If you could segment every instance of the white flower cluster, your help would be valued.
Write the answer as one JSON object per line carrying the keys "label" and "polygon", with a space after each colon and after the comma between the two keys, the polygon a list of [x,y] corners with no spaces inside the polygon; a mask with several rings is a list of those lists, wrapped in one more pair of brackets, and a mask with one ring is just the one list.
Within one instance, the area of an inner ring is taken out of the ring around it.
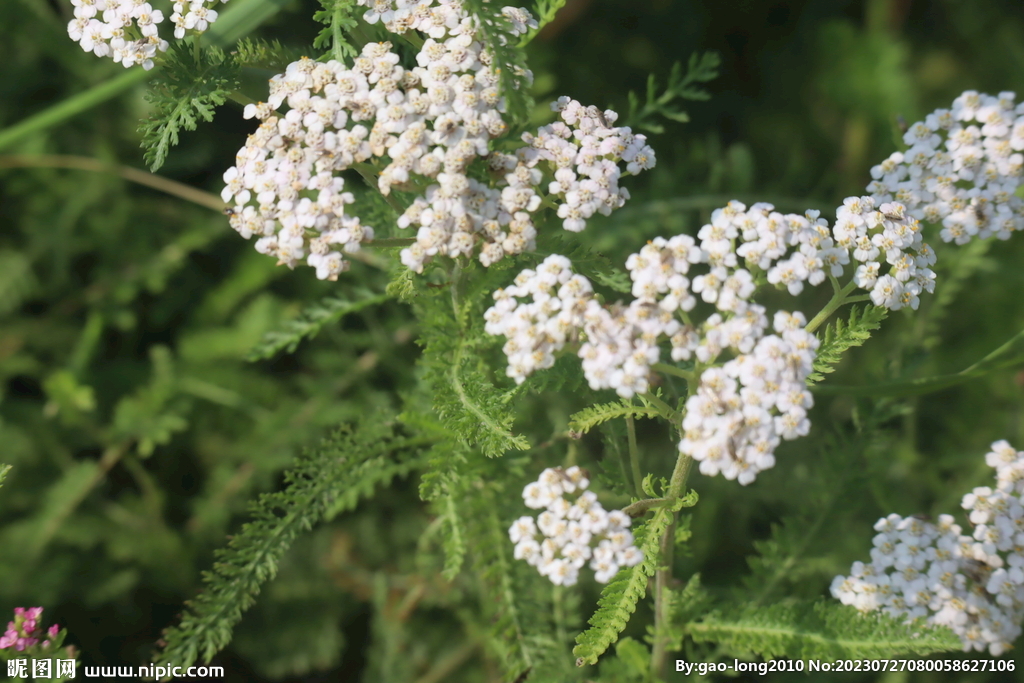
{"label": "white flower cluster", "polygon": [[[494,292],[495,305],[485,313],[485,332],[507,337],[504,350],[510,362],[506,373],[520,383],[534,371],[552,366],[555,353],[579,338],[583,371],[592,389],[611,388],[625,398],[649,392],[651,367],[660,361],[662,342],[668,340],[673,361],[693,360],[707,367],[728,350],[734,357],[722,366],[704,369],[697,392],[687,400],[680,450],[699,461],[702,473],[752,483],[757,473],[774,465],[774,451],[779,442],[808,434],[807,410],[814,404],[806,385],[818,347],[817,339],[803,329],[807,321],[801,313],[777,312],[774,321],[776,335],[766,335],[769,324],[765,308],[749,300],[756,288],[754,274],[738,265],[733,246],[738,231],[732,221],[747,217],[742,204],[735,203],[714,213],[714,222],[700,230],[699,243],[689,236],[657,238],[627,259],[635,299],[627,305],[601,306],[588,280],[572,273],[568,258],[551,255],[535,270],[524,270],[510,287]],[[764,204],[752,213],[770,223],[793,223],[819,236],[819,247],[828,239],[811,230],[808,217],[774,217]],[[695,293],[718,310],[700,324],[691,323],[689,313],[697,303]],[[694,276],[690,268],[702,263],[708,272]],[[785,227],[787,240],[796,231]]]}
{"label": "white flower cluster", "polygon": [[619,116],[614,111],[582,106],[579,102],[563,96],[551,104],[552,110],[559,112],[561,120],[538,130],[536,135],[525,133],[522,140],[530,146],[518,152],[519,158],[532,167],[540,161],[546,161],[555,178],[548,186],[549,198],[558,198],[557,214],[563,221],[564,229],[578,233],[585,228],[587,219],[597,212],[606,216],[629,200],[628,190],[617,185],[622,173],[619,164],[625,162],[627,174],[636,175],[655,166],[655,152],[646,142],[646,136],[633,133],[630,128],[612,126]]}
{"label": "white flower cluster", "polygon": [[[170,44],[159,36],[158,27],[164,20],[164,13],[143,0],[71,0],[75,17],[68,25],[69,36],[87,52],[91,52],[100,57],[109,57],[126,68],[138,64],[147,70],[154,68],[153,59],[158,52],[165,52]],[[210,6],[228,0],[176,0],[170,19],[175,23],[174,38],[183,39],[186,30],[202,33],[216,20],[218,14]]]}
{"label": "white flower cluster", "polygon": [[[369,8],[362,18],[370,24],[381,22],[388,31],[397,34],[403,34],[410,30],[417,30],[432,38],[437,39],[460,33],[469,33],[475,30],[475,26],[462,8],[462,0],[357,0],[357,4]],[[537,28],[537,23],[525,9],[505,6],[502,11],[512,24],[514,30],[520,34],[524,33],[530,28]]]}
{"label": "white flower cluster", "polygon": [[[546,200],[552,203],[567,230],[580,232],[595,211],[605,215],[622,206],[630,194],[617,183],[622,174],[619,163],[627,163],[627,173],[635,174],[654,166],[655,158],[643,135],[634,135],[629,128],[610,127],[618,115],[609,110],[602,112],[595,107],[588,107],[563,96],[551,105],[563,120],[542,128],[535,134],[523,133],[525,145],[511,154],[493,153],[488,159],[493,180],[491,186],[466,177],[463,170],[474,157],[470,144],[461,143],[470,153],[452,169],[445,155],[445,173],[436,175],[441,184],[428,187],[425,198],[416,200],[400,219],[399,228],[419,224],[417,243],[401,253],[403,263],[419,273],[432,256],[472,254],[478,241],[483,243],[478,259],[487,267],[505,256],[535,249],[536,228],[532,216]],[[545,177],[555,178],[547,184],[547,198],[539,190]],[[471,122],[457,119],[458,107],[452,116],[458,126],[470,126]],[[486,141],[478,147],[480,155],[486,153]],[[500,121],[496,111],[490,112]]]}
{"label": "white flower cluster", "polygon": [[[837,211],[837,220],[832,228],[815,210],[802,215],[777,213],[771,204],[758,203],[748,209],[740,202],[733,202],[712,214],[712,223],[702,228],[702,248],[708,255],[708,262],[727,267],[735,264],[737,256],[743,258],[749,269],[766,271],[768,283],[785,286],[792,295],[800,294],[806,283],[816,287],[830,277],[839,278],[853,261],[857,263],[853,276],[856,286],[868,291],[874,304],[895,310],[905,307],[918,308],[920,293],[933,291],[935,274],[929,267],[935,263],[935,253],[923,242],[920,222],[907,214],[904,206],[896,202],[877,204],[873,197],[847,197]],[[883,273],[883,258],[889,269]],[[740,243],[733,254],[734,241]]]}
{"label": "white flower cluster", "polygon": [[850,577],[836,576],[831,587],[832,596],[865,612],[880,609],[893,616],[911,619],[924,618],[931,623],[948,626],[962,639],[964,651],[988,649],[993,656],[1006,652],[1021,632],[1021,622],[1024,617],[1024,452],[1018,452],[1004,440],[994,443],[985,460],[997,473],[997,488],[977,487],[961,501],[973,528],[972,536],[965,535],[950,515],[941,515],[936,524],[914,517],[903,518],[894,514],[876,522],[871,563],[854,562]]}
{"label": "white flower cluster", "polygon": [[759,306],[751,305],[746,316],[732,320],[741,320],[750,327],[742,344],[750,346],[752,338],[759,337],[751,349],[726,362],[721,368],[709,368],[702,373],[698,390],[687,399],[680,450],[698,461],[703,474],[711,476],[721,473],[726,479],[736,479],[742,486],[753,482],[759,472],[773,467],[775,463],[774,451],[782,440],[793,440],[808,433],[811,425],[806,412],[814,403],[806,384],[818,347],[818,340],[803,329],[806,322],[802,313],[778,312],[774,319],[775,335],[763,336],[767,321]]}
{"label": "white flower cluster", "polygon": [[[527,485],[522,493],[525,503],[530,509],[545,509],[536,517],[522,516],[509,529],[510,540],[515,544],[514,557],[528,562],[556,585],[572,586],[577,582],[579,571],[588,561],[597,581],[604,584],[610,581],[621,568],[634,566],[644,559],[643,552],[635,546],[629,527],[631,518],[621,510],[605,511],[593,492],[586,491],[589,481],[584,471],[575,466],[566,469],[550,468],[544,470],[537,481]],[[578,494],[572,503],[565,498],[566,494]]]}
{"label": "white flower cluster", "polygon": [[[552,367],[554,356],[578,332],[592,306],[600,306],[592,299],[593,289],[588,279],[572,272],[570,260],[560,255],[551,255],[535,270],[523,270],[516,278],[513,285],[494,293],[495,304],[485,314],[485,331],[492,335],[502,335],[508,338],[503,348],[509,362],[507,374],[521,384],[534,370]],[[532,303],[522,303],[515,297],[532,297]]]}
{"label": "white flower cluster", "polygon": [[995,236],[1003,240],[1024,227],[1024,201],[1016,195],[1024,170],[1024,103],[1014,104],[1015,94],[1007,91],[994,96],[967,91],[954,101],[951,110],[939,109],[911,126],[904,135],[908,150],[895,153],[871,170],[873,181],[867,189],[878,202],[899,201],[916,219],[944,226],[939,236],[945,241],[963,245],[975,237],[984,238]]}
{"label": "white flower cluster", "polygon": [[[323,245],[325,232],[338,233],[349,197],[333,174],[371,161],[358,170],[365,175],[379,171],[378,188],[387,196],[394,187],[419,195],[398,219],[398,228],[417,227],[416,242],[401,252],[402,263],[418,273],[435,256],[477,256],[485,266],[535,248],[536,227],[532,216],[545,202],[556,209],[566,228],[578,232],[594,212],[609,213],[629,197],[618,181],[625,163],[626,173],[638,173],[654,164],[654,152],[627,128],[610,127],[616,115],[563,98],[552,105],[563,121],[524,135],[525,144],[513,153],[489,152],[489,141],[508,132],[493,58],[478,38],[478,23],[457,0],[363,0],[366,20],[400,34],[414,29],[429,35],[416,56],[416,66],[404,70],[389,43],[367,45],[350,69],[334,61],[321,65],[307,61],[293,63],[285,74],[273,80],[269,103],[247,107],[246,115],[265,122],[226,171],[224,197],[236,203],[232,225],[244,236],[262,236],[256,247],[292,267],[304,260],[317,267],[319,278],[335,278],[346,267],[337,249]],[[514,33],[523,33],[538,25],[525,9],[505,7]],[[326,245],[343,244],[352,249],[371,236],[366,227],[361,238],[326,238]],[[486,157],[485,174],[471,173],[470,164]]]}

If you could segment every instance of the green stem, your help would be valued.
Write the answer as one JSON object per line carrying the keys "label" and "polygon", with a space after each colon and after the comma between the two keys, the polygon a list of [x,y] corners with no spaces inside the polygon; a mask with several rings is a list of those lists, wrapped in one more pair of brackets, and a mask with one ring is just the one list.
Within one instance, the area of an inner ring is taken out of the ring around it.
{"label": "green stem", "polygon": [[669,364],[663,363],[656,363],[651,366],[653,370],[678,377],[687,380],[687,382],[692,382],[696,377],[695,373],[690,370],[685,370]]}
{"label": "green stem", "polygon": [[643,498],[644,496],[642,489],[642,477],[639,460],[639,454],[637,445],[635,425],[632,415],[627,415],[626,418],[628,440],[631,469],[635,492],[638,498]]}
{"label": "green stem", "polygon": [[237,90],[234,90],[228,93],[228,99],[243,106],[251,104],[256,104],[256,101]]}
{"label": "green stem", "polygon": [[805,328],[806,332],[813,332],[823,323],[839,308],[846,303],[853,300],[847,298],[849,295],[857,286],[855,281],[851,281],[843,288],[836,291],[831,299],[821,311],[809,322]]}
{"label": "green stem", "polygon": [[569,640],[566,629],[566,623],[563,594],[563,586],[553,584],[553,596],[554,619],[556,627],[556,636],[560,647],[564,647]]}
{"label": "green stem", "polygon": [[416,238],[387,238],[383,239],[376,239],[366,245],[378,248],[401,248],[409,246],[416,242]]}
{"label": "green stem", "polygon": [[633,518],[640,517],[653,508],[658,507],[669,501],[667,498],[647,498],[636,501],[622,510],[624,513]]}
{"label": "green stem", "polygon": [[674,424],[678,420],[679,416],[670,406],[657,396],[649,392],[644,394],[640,395],[642,399],[652,404],[660,415]]}
{"label": "green stem", "polygon": [[[674,544],[677,513],[673,513],[673,518],[661,540],[660,549],[660,565],[655,574],[654,607],[654,641],[652,647],[650,673],[653,680],[663,680],[665,666],[667,662],[667,639],[664,634],[666,627],[666,591],[672,578],[674,558]],[[674,501],[683,495],[692,463],[692,457],[680,452],[671,477],[666,498]]]}
{"label": "green stem", "polygon": [[371,164],[363,163],[358,163],[350,166],[357,171],[371,190],[377,190],[389,205],[400,215],[405,212],[405,208],[400,205],[392,195],[380,192],[379,185],[375,176],[376,171]]}

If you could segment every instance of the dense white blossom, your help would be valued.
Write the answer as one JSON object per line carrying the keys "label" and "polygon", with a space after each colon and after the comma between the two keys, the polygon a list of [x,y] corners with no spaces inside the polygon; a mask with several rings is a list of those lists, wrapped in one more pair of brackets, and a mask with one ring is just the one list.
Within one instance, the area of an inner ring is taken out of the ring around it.
{"label": "dense white blossom", "polygon": [[[411,67],[405,69],[389,43],[368,44],[350,68],[334,60],[323,64],[304,59],[289,66],[286,73],[272,79],[270,101],[246,107],[246,115],[264,121],[226,173],[224,199],[235,203],[231,224],[244,236],[260,235],[257,248],[292,267],[304,260],[318,269],[318,277],[333,279],[347,266],[340,253],[372,238],[372,231],[344,210],[353,199],[337,174],[354,166],[365,177],[376,173],[379,192],[389,196],[394,187],[417,195],[397,221],[398,228],[416,228],[415,243],[401,252],[402,263],[419,273],[434,256],[477,256],[485,266],[534,248],[537,231],[533,216],[547,200],[569,229],[579,230],[594,212],[607,213],[622,204],[628,194],[618,187],[619,163],[636,164],[635,173],[654,164],[654,153],[630,130],[609,127],[615,116],[561,97],[552,107],[561,112],[564,121],[541,128],[536,135],[524,135],[525,144],[510,153],[489,151],[490,141],[508,132],[493,58],[478,38],[478,23],[457,1],[413,2],[398,0],[362,2],[368,9],[364,18],[399,34],[414,29],[428,34]],[[504,8],[514,34],[537,27],[525,9]],[[479,159],[483,173],[471,172],[470,166]],[[362,232],[356,237],[347,222],[354,222]]]}
{"label": "dense white blossom", "polygon": [[1015,104],[1015,94],[1007,91],[994,96],[967,91],[954,101],[951,109],[939,109],[909,127],[903,137],[908,149],[895,153],[871,170],[873,180],[867,189],[878,203],[897,201],[904,205],[910,215],[922,221],[942,225],[940,236],[944,241],[965,244],[973,238],[997,237],[1005,240],[1014,232],[1024,228],[1024,201],[1017,194],[1024,169],[1024,103]]}
{"label": "dense white blossom", "polygon": [[[163,12],[142,0],[71,0],[75,17],[68,25],[69,36],[87,52],[91,52],[100,57],[110,57],[127,68],[139,64],[146,70],[154,67],[153,58],[160,52],[165,52],[170,44],[159,36],[159,26],[165,19]],[[174,37],[181,40],[189,30],[201,34],[217,19],[218,13],[211,7],[227,0],[176,0],[170,19],[175,24]]]}
{"label": "dense white blossom", "polygon": [[583,470],[576,466],[565,469],[547,467],[536,481],[529,484],[522,490],[526,507],[544,510],[537,517],[523,516],[516,520],[509,529],[509,537],[514,546],[514,558],[525,560],[556,585],[570,586],[577,583],[580,569],[588,562],[598,582],[607,584],[622,567],[630,567],[640,563],[644,558],[643,552],[635,546],[629,527],[631,518],[620,510],[606,511],[593,492],[587,491],[589,480]]}
{"label": "dense white blossom", "polygon": [[963,497],[962,506],[967,513],[974,532],[966,536],[950,515],[941,515],[936,523],[920,518],[891,515],[876,522],[870,563],[854,562],[849,576],[836,576],[831,587],[832,596],[862,611],[882,610],[891,615],[909,620],[924,617],[928,622],[949,627],[960,637],[965,651],[987,649],[994,657],[1008,650],[1021,632],[1021,622],[1024,617],[1024,452],[1017,451],[1005,441],[994,442],[985,462],[996,470],[996,487],[979,487]]}

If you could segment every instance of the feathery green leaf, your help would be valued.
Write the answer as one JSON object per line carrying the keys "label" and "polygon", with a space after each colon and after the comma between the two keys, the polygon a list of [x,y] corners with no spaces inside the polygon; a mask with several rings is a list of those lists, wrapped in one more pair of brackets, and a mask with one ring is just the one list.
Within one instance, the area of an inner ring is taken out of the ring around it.
{"label": "feathery green leaf", "polygon": [[862,345],[869,339],[873,331],[877,330],[889,312],[887,308],[875,306],[866,306],[861,309],[855,306],[851,308],[849,322],[838,319],[834,323],[827,326],[821,339],[821,343],[813,365],[813,372],[808,378],[808,385],[821,381],[825,375],[834,372],[843,355],[848,349]]}
{"label": "feathery green leaf", "polygon": [[358,50],[347,40],[346,35],[357,23],[354,15],[359,8],[354,0],[318,0],[323,8],[314,13],[314,20],[326,25],[315,38],[313,45],[315,49],[326,50],[330,45],[332,58],[342,62],[346,57],[353,58],[358,54]]}
{"label": "feathery green leaf", "polygon": [[538,1],[532,12],[536,18],[538,23],[538,27],[529,31],[519,40],[519,46],[523,47],[533,40],[541,30],[555,19],[557,12],[563,8],[566,4],[567,0],[538,0]]}
{"label": "feathery green leaf", "polygon": [[167,53],[160,71],[152,80],[146,99],[154,108],[154,114],[142,122],[139,129],[147,163],[154,172],[163,165],[171,147],[178,144],[180,131],[194,131],[199,120],[212,121],[216,107],[221,106],[239,85],[237,65],[223,50],[215,47],[203,48],[197,61],[189,44],[182,41],[175,41]]}
{"label": "feathery green leaf", "polygon": [[921,655],[962,649],[961,641],[947,628],[930,627],[918,622],[907,624],[879,612],[863,615],[851,607],[825,599],[814,602],[789,602],[754,608],[741,607],[734,613],[714,612],[697,621],[687,623],[686,632],[697,642],[712,642],[725,652],[738,656],[756,655],[768,659],[783,657],[794,659],[878,659],[910,654]]}
{"label": "feathery green leaf", "polygon": [[628,401],[623,400],[609,403],[594,405],[576,413],[570,417],[569,427],[583,435],[593,428],[612,419],[628,417],[628,416],[654,418],[658,416],[657,410],[651,407],[645,407],[637,405],[630,405]]}
{"label": "feathery green leaf", "polygon": [[380,294],[364,289],[355,289],[346,296],[329,296],[305,308],[296,319],[288,322],[283,329],[267,332],[257,346],[251,350],[246,359],[250,361],[265,360],[284,350],[287,354],[294,352],[302,340],[315,337],[324,327],[336,323],[345,316],[382,303],[390,298],[388,294]]}
{"label": "feathery green leaf", "polygon": [[644,560],[635,566],[622,569],[604,589],[598,603],[598,608],[589,621],[592,626],[576,638],[577,645],[572,652],[578,657],[576,665],[594,664],[625,628],[640,599],[644,596],[649,578],[654,575],[659,562],[659,546],[661,538],[673,520],[675,509],[669,505],[658,509],[648,521],[636,530],[636,545],[643,551]]}
{"label": "feathery green leaf", "polygon": [[261,495],[251,508],[252,518],[217,556],[213,571],[204,574],[205,590],[192,600],[180,623],[165,633],[165,646],[159,661],[189,666],[198,660],[208,661],[230,642],[233,627],[254,602],[262,584],[275,577],[280,560],[298,535],[320,521],[354,508],[361,498],[370,496],[375,488],[409,472],[422,464],[416,449],[429,440],[421,438],[401,439],[393,436],[389,427],[382,423],[363,423],[357,430],[342,428],[317,448],[306,452],[285,476],[286,488],[282,491]]}
{"label": "feathery green leaf", "polygon": [[689,60],[686,73],[682,72],[682,65],[679,61],[673,65],[664,91],[659,95],[656,79],[652,73],[648,78],[646,92],[646,101],[641,105],[639,97],[632,91],[629,95],[629,112],[625,119],[626,125],[656,133],[664,132],[664,127],[655,120],[660,117],[679,122],[688,122],[689,116],[675,104],[675,100],[680,99],[695,101],[707,100],[711,96],[699,84],[716,79],[721,61],[720,56],[713,52],[707,52],[700,55],[693,53]]}

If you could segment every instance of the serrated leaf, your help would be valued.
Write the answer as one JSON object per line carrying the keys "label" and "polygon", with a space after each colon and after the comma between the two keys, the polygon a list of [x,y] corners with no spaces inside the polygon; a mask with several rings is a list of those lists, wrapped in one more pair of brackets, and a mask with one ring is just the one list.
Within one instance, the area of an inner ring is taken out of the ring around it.
{"label": "serrated leaf", "polygon": [[670,509],[662,507],[644,525],[636,530],[636,544],[644,554],[644,560],[633,567],[622,569],[603,591],[598,603],[598,609],[589,621],[591,627],[576,638],[577,645],[573,650],[578,666],[596,663],[598,659],[618,637],[626,626],[640,599],[644,596],[649,578],[655,574],[659,558],[659,546],[662,536],[671,523],[674,513]]}
{"label": "serrated leaf", "polygon": [[860,308],[853,306],[850,311],[849,321],[838,320],[827,326],[820,340],[820,345],[813,364],[813,370],[806,383],[811,385],[822,380],[825,374],[834,372],[844,353],[851,348],[863,345],[887,316],[888,309],[877,306],[867,306]]}
{"label": "serrated leaf", "polygon": [[554,20],[559,10],[563,8],[566,4],[567,0],[539,0],[534,8],[533,13],[537,20],[538,24],[537,28],[531,30],[519,40],[519,46],[523,47],[533,40],[540,31]]}
{"label": "serrated leaf", "polygon": [[658,412],[654,408],[635,405],[630,405],[626,400],[591,406],[572,415],[569,422],[569,428],[584,435],[595,427],[610,420],[631,416],[635,417],[654,418],[658,416]]}
{"label": "serrated leaf", "polygon": [[813,602],[787,602],[748,610],[738,605],[735,612],[717,611],[686,625],[686,633],[697,642],[715,643],[720,649],[735,656],[757,656],[767,659],[786,657],[792,659],[880,659],[903,655],[922,655],[963,649],[960,639],[947,628],[930,627],[918,622],[907,624],[879,612],[864,616],[851,607],[827,600]]}
{"label": "serrated leaf", "polygon": [[313,45],[315,49],[325,50],[330,46],[332,59],[343,61],[346,57],[351,58],[355,57],[358,53],[357,49],[348,41],[346,34],[356,27],[357,22],[354,16],[359,8],[354,0],[318,0],[323,8],[314,13],[314,20],[326,25],[315,38]]}
{"label": "serrated leaf", "polygon": [[425,440],[395,438],[385,422],[362,423],[358,429],[342,428],[318,447],[306,452],[285,476],[286,487],[283,491],[262,495],[251,507],[251,520],[232,538],[227,547],[217,552],[213,570],[204,574],[205,590],[189,603],[188,610],[179,623],[164,633],[165,646],[160,658],[161,663],[173,662],[187,667],[200,660],[206,662],[230,642],[233,628],[253,603],[261,585],[275,576],[280,560],[298,535],[322,520],[329,520],[341,512],[353,509],[360,500],[371,495],[376,488],[410,472],[422,463],[417,451]]}
{"label": "serrated leaf", "polygon": [[640,98],[631,92],[629,98],[629,112],[625,119],[626,125],[659,134],[665,129],[656,120],[660,117],[679,122],[687,122],[689,118],[686,112],[677,107],[675,100],[705,101],[711,97],[700,85],[716,78],[721,61],[719,54],[712,52],[707,52],[699,55],[695,52],[690,58],[684,75],[681,63],[677,62],[672,67],[664,91],[659,95],[655,76],[651,73],[646,84],[645,102],[641,105]]}
{"label": "serrated leaf", "polygon": [[289,353],[294,352],[302,340],[315,337],[324,327],[338,322],[345,316],[382,303],[390,298],[390,294],[380,294],[364,289],[356,289],[344,296],[329,296],[305,308],[296,319],[290,321],[281,329],[266,333],[258,344],[251,350],[246,358],[249,362],[267,359],[282,351]]}
{"label": "serrated leaf", "polygon": [[487,0],[464,0],[463,6],[474,16],[478,24],[478,37],[492,57],[492,67],[498,75],[500,92],[505,99],[506,109],[515,121],[525,121],[531,107],[531,99],[528,92],[529,84],[529,75],[523,51],[519,47],[519,38],[512,30],[512,23],[502,12],[504,5]]}
{"label": "serrated leaf", "polygon": [[239,82],[237,64],[219,48],[211,47],[202,49],[197,62],[190,43],[176,41],[165,55],[161,71],[152,79],[151,86],[145,97],[155,110],[154,114],[142,122],[139,129],[147,163],[154,172],[164,164],[171,147],[178,144],[181,131],[195,131],[199,120],[212,121],[216,108],[224,103],[232,91],[238,88]]}

